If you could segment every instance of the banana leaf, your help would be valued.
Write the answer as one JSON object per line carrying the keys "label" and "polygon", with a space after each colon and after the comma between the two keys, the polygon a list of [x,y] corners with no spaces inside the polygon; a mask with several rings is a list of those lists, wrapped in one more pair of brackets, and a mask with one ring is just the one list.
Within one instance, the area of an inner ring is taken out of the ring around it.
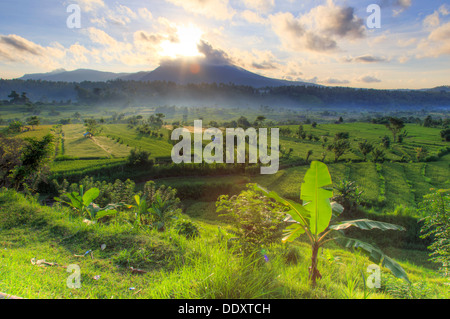
{"label": "banana leaf", "polygon": [[411,283],[404,269],[395,261],[391,258],[386,255],[379,249],[369,244],[359,240],[351,238],[343,237],[339,237],[335,239],[338,244],[348,249],[353,250],[360,250],[364,252],[368,256],[371,261],[389,269],[395,277],[403,279],[409,283]]}
{"label": "banana leaf", "polygon": [[406,230],[403,226],[382,222],[366,219],[361,219],[357,220],[345,221],[338,223],[340,224],[330,226],[329,228],[335,230],[343,230],[352,227],[356,227],[365,230],[379,229],[384,231],[387,230],[395,230],[404,231]]}

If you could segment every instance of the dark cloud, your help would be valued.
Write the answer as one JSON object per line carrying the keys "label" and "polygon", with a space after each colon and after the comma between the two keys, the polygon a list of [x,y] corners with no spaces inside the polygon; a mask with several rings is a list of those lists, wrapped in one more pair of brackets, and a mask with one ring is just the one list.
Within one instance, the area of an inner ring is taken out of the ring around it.
{"label": "dark cloud", "polygon": [[26,52],[35,55],[41,55],[41,50],[40,50],[35,46],[25,41],[21,38],[13,35],[8,35],[10,36],[0,36],[0,44],[4,44],[8,46],[13,49],[23,52]]}
{"label": "dark cloud", "polygon": [[328,8],[323,9],[328,11],[324,18],[324,31],[330,34],[342,37],[359,38],[364,37],[365,33],[364,23],[362,19],[357,17],[354,12],[354,8],[350,7],[340,7],[335,6]]}
{"label": "dark cloud", "polygon": [[198,51],[201,53],[205,56],[205,62],[216,65],[227,65],[232,64],[230,58],[226,52],[222,50],[213,48],[210,44],[205,41],[201,40],[197,47],[198,47]]}
{"label": "dark cloud", "polygon": [[365,76],[361,78],[360,81],[366,83],[380,83],[381,81],[381,80],[376,78],[372,76]]}
{"label": "dark cloud", "polygon": [[273,63],[266,61],[264,61],[260,63],[254,62],[252,63],[252,67],[257,69],[264,70],[276,69],[276,66],[272,64]]}
{"label": "dark cloud", "polygon": [[327,79],[324,83],[329,84],[346,84],[351,83],[347,80],[342,80],[331,78]]}
{"label": "dark cloud", "polygon": [[366,63],[370,63],[387,62],[388,60],[384,57],[380,57],[368,55],[362,55],[364,56],[355,57],[351,57],[343,59],[346,62]]}
{"label": "dark cloud", "polygon": [[309,50],[316,51],[329,51],[333,50],[337,48],[337,44],[334,40],[311,32],[307,32],[305,35],[305,42],[306,46]]}

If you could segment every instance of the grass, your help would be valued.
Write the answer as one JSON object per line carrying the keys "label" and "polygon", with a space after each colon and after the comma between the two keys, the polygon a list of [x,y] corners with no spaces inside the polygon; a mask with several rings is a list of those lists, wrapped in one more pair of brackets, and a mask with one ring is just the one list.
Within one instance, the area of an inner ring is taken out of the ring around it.
{"label": "grass", "polygon": [[[321,254],[319,267],[323,276],[315,290],[311,288],[308,281],[308,272],[310,248],[301,241],[289,245],[275,244],[267,248],[269,262],[264,262],[263,256],[251,259],[236,254],[219,235],[217,224],[194,219],[200,229],[201,236],[191,240],[177,234],[171,229],[163,233],[155,231],[135,228],[128,224],[116,223],[87,225],[79,218],[72,215],[67,209],[42,207],[34,200],[11,191],[1,190],[0,195],[0,291],[27,298],[78,298],[131,299],[138,298],[153,299],[184,298],[205,299],[228,298],[232,299],[247,298],[345,298],[350,277],[355,283],[352,292],[352,298],[364,298],[364,287],[360,275],[370,263],[366,257],[353,254],[330,245]],[[444,280],[435,273],[425,268],[401,262],[419,292],[423,293],[420,287],[427,283],[426,295],[415,294],[429,298],[449,298],[449,293]],[[405,295],[403,283],[394,281],[386,270],[382,268],[382,277],[391,280],[383,289],[371,291],[369,298],[391,298]],[[81,289],[69,289],[66,284],[69,274],[64,267],[73,264],[79,265],[81,270]],[[61,266],[38,266],[31,263],[32,258],[54,262]],[[133,274],[129,267],[145,269],[146,274]],[[75,257],[89,250],[93,250],[93,257]],[[101,244],[106,244],[105,251],[100,248]],[[93,276],[101,276],[97,281]]]}
{"label": "grass", "polygon": [[84,125],[79,124],[63,125],[64,139],[64,147],[65,151],[63,155],[71,157],[88,158],[92,157],[96,158],[125,157],[129,154],[131,148],[103,136],[95,136],[91,138],[87,138],[82,135],[86,132]]}
{"label": "grass", "polygon": [[[381,138],[386,135],[392,139],[392,133],[383,125],[379,124],[357,123],[349,123],[345,124],[319,124],[315,129],[308,125],[302,125],[307,134],[311,133],[312,135],[320,137],[325,135],[328,139],[327,145],[333,140],[335,134],[339,132],[348,132],[352,151],[345,153],[340,159],[347,161],[363,160],[363,156],[358,149],[358,144],[363,141],[366,140],[376,146],[380,146]],[[414,124],[405,124],[405,130],[409,133],[402,144],[394,143],[389,149],[385,150],[387,160],[399,161],[404,155],[408,160],[414,160],[416,155],[415,148],[424,147],[428,149],[430,155],[437,153],[439,149],[448,146],[440,137],[440,129],[436,128],[429,128]],[[281,137],[281,145],[287,149],[292,148],[293,150],[292,156],[306,158],[307,150],[312,150],[313,154],[309,159],[316,160],[321,160],[323,151],[327,153],[325,160],[330,162],[334,161],[334,154],[323,148],[320,141],[301,140],[297,138],[287,137]],[[290,128],[292,132],[297,132],[299,125],[280,126]],[[368,155],[368,160],[372,156]]]}
{"label": "grass", "polygon": [[112,124],[110,125],[104,125],[101,135],[105,137],[109,137],[111,139],[120,139],[121,143],[131,148],[135,148],[140,149],[151,152],[151,157],[171,156],[172,145],[168,143],[167,138],[168,131],[164,130],[164,138],[156,137],[151,137],[141,134],[134,129],[130,128],[125,124]]}

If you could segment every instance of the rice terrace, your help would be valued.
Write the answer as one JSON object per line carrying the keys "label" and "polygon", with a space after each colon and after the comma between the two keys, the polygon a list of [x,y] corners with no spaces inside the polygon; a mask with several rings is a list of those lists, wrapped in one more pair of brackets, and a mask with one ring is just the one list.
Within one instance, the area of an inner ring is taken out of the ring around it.
{"label": "rice terrace", "polygon": [[[375,12],[381,7],[369,1],[320,1],[300,7],[298,1],[205,1],[202,7],[194,1],[140,1],[127,5],[106,1],[74,1],[70,8],[56,0],[59,14],[46,5],[36,10],[51,18],[41,26],[56,38],[48,42],[33,30],[23,31],[15,21],[0,34],[0,299],[210,299],[262,300],[256,307],[224,305],[222,313],[268,310],[263,300],[293,299],[450,299],[450,122],[449,51],[433,42],[450,29],[449,5],[431,0],[428,8],[416,2],[388,1],[380,8],[384,23],[366,23],[368,4]],[[427,35],[407,42],[400,29],[419,17],[424,20],[410,28]],[[211,307],[190,308],[186,302],[177,312],[215,315]],[[391,35],[407,55],[388,49]],[[12,8],[12,3],[0,3],[1,15]],[[223,27],[224,20],[234,21],[229,30]],[[332,20],[343,25],[338,29],[328,24]],[[23,13],[25,20],[35,17],[29,12]],[[239,35],[249,43],[235,43]],[[59,36],[66,31],[67,41]]]}

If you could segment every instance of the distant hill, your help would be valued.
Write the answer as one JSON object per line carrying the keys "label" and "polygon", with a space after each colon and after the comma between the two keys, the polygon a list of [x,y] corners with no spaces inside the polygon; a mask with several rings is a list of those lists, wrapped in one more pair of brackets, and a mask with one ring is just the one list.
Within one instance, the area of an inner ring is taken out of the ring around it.
{"label": "distant hill", "polygon": [[143,71],[135,73],[122,73],[104,72],[87,69],[80,69],[72,71],[58,70],[47,73],[27,74],[20,78],[22,80],[38,80],[56,82],[76,82],[78,83],[86,81],[95,82],[104,82],[117,79],[129,81],[162,81],[173,82],[183,85],[187,84],[214,83],[218,83],[251,86],[255,88],[268,87],[274,87],[294,85],[314,85],[306,82],[296,82],[270,78],[259,75],[233,65],[217,65],[197,63],[187,63],[178,61],[171,63],[166,63],[154,70],[149,72]]}
{"label": "distant hill", "polygon": [[216,65],[203,63],[194,63],[175,62],[163,64],[152,72],[141,72],[121,77],[122,80],[147,81],[161,81],[174,82],[183,85],[187,84],[216,83],[230,84],[250,86],[255,88],[268,87],[274,87],[294,85],[314,85],[310,83],[289,81],[265,77],[248,71],[242,68],[232,65]]}
{"label": "distant hill", "polygon": [[123,76],[130,75],[127,73],[121,73],[105,72],[87,69],[79,69],[71,71],[67,71],[62,69],[47,73],[27,74],[20,78],[22,80],[38,80],[56,82],[74,82],[78,83],[86,81],[97,82],[105,82],[110,80],[114,80]]}

